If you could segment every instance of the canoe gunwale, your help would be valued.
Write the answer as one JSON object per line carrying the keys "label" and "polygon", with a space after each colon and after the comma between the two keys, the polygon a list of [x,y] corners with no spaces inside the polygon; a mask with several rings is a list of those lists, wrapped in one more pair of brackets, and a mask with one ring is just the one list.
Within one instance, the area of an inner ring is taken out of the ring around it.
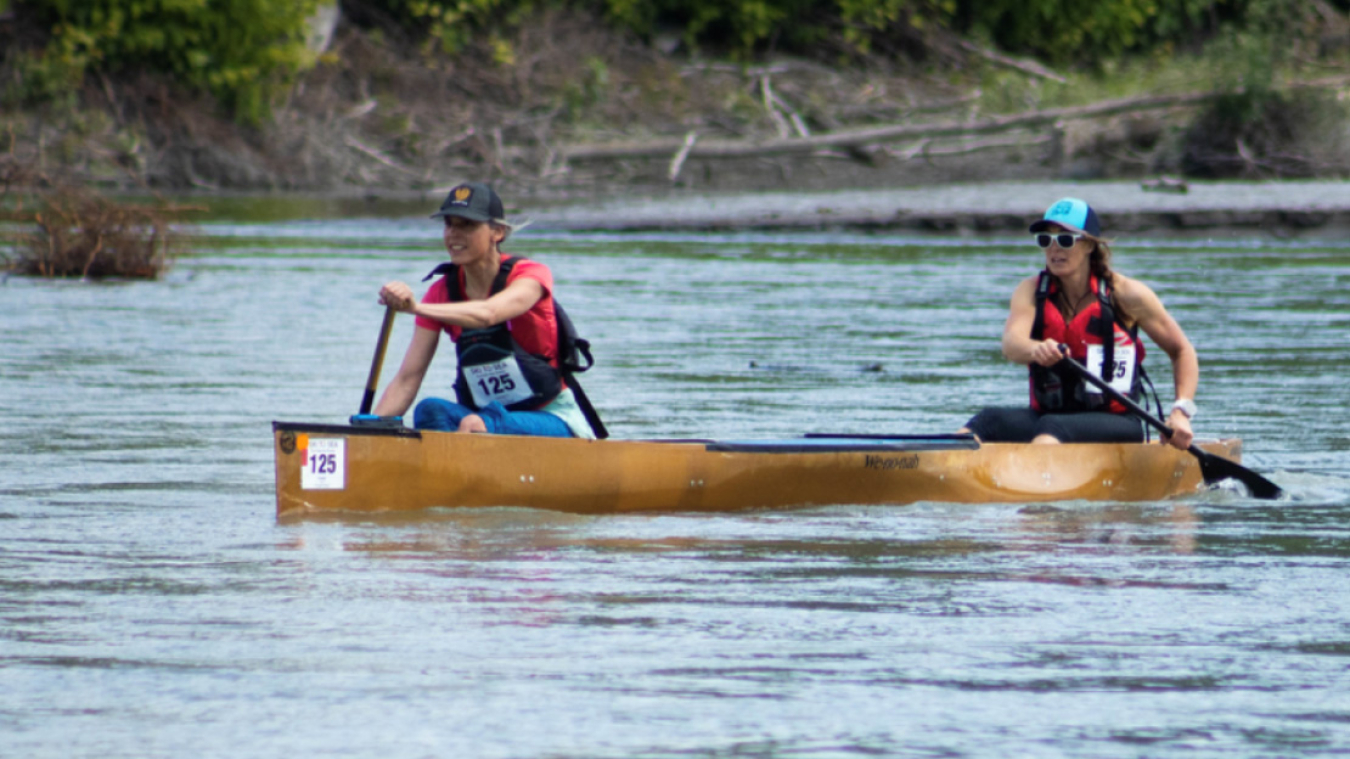
{"label": "canoe gunwale", "polygon": [[[798,438],[746,441],[687,438],[612,440],[618,442],[703,446],[706,451],[724,453],[798,454],[847,452],[973,450],[980,448],[980,442],[970,435],[951,434],[921,435],[876,435],[807,433]],[[279,432],[350,436],[383,436],[422,439],[422,431],[406,427],[363,426],[321,423],[273,421],[273,430]]]}

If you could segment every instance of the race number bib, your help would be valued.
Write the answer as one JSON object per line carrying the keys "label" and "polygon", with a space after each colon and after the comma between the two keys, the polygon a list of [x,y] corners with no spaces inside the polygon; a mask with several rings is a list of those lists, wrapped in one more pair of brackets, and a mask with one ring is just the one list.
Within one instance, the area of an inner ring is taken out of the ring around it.
{"label": "race number bib", "polygon": [[[1114,389],[1127,396],[1133,387],[1135,367],[1135,345],[1116,345],[1114,349],[1114,366],[1110,368],[1109,373],[1103,373],[1104,349],[1102,345],[1088,345],[1086,367],[1091,373],[1104,380]],[[1101,390],[1094,385],[1085,384],[1083,390],[1088,393],[1101,394]]]}
{"label": "race number bib", "polygon": [[345,440],[340,438],[306,438],[301,445],[301,488],[305,490],[340,490],[345,488]]}
{"label": "race number bib", "polygon": [[481,408],[494,400],[505,406],[531,398],[533,394],[514,355],[498,361],[464,367],[464,373],[475,404]]}

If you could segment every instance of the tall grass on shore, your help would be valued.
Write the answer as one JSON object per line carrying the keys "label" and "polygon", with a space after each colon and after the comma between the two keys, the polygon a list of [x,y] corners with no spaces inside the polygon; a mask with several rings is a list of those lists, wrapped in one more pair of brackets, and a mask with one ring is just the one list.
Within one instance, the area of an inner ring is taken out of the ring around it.
{"label": "tall grass on shore", "polygon": [[188,212],[199,209],[171,205],[157,200],[152,204],[140,205],[115,201],[92,189],[66,180],[56,180],[30,168],[10,162],[0,166],[0,219],[8,229],[0,230],[0,264],[12,273],[52,278],[76,277],[93,280],[106,277],[157,279],[184,250],[185,232],[180,220]]}

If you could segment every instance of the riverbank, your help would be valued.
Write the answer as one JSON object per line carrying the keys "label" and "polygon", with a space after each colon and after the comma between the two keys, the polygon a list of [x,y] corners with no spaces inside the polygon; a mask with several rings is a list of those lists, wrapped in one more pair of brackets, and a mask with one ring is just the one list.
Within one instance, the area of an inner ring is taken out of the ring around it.
{"label": "riverbank", "polygon": [[[425,198],[433,209],[449,187],[463,180],[487,181],[540,228],[614,230],[864,229],[949,234],[1017,233],[1054,198],[1077,193],[1100,209],[1113,232],[1184,234],[1335,234],[1350,228],[1350,199],[1338,177],[1350,175],[1350,137],[1341,103],[1350,95],[1350,69],[1330,62],[1281,73],[1244,119],[1226,118],[1218,103],[1243,96],[1221,86],[1220,58],[1126,62],[1112,75],[1039,71],[1030,63],[962,54],[937,69],[880,57],[845,66],[781,57],[749,64],[713,60],[685,51],[668,52],[606,29],[585,15],[549,11],[517,30],[510,48],[535,52],[510,64],[476,65],[489,51],[472,46],[459,58],[428,59],[395,39],[342,22],[322,63],[302,76],[266,122],[247,127],[226,119],[209,99],[188,97],[159,80],[127,78],[87,83],[67,104],[0,116],[12,142],[0,165],[51,173],[50,179],[120,195],[152,193],[222,204],[237,196],[342,198],[324,216],[360,214]],[[1222,182],[1167,180],[1182,177],[1232,177]],[[595,52],[578,67],[577,50]]]}
{"label": "riverbank", "polygon": [[250,126],[229,119],[213,100],[149,76],[92,79],[60,101],[0,115],[0,125],[10,136],[8,162],[107,191],[433,193],[468,178],[489,181],[518,202],[595,202],[629,197],[796,191],[812,193],[987,182],[1149,180],[1168,175],[1249,179],[1333,177],[1350,174],[1350,145],[1341,102],[1350,90],[1350,69],[1334,60],[1279,72],[1237,118],[1218,106],[1224,98],[1243,97],[1223,73],[1234,64],[1222,56],[1123,61],[1113,74],[1045,71],[1039,65],[965,50],[935,65],[879,56],[844,63],[776,56],[751,63],[712,59],[685,49],[669,51],[616,32],[584,14],[550,10],[515,31],[508,48],[532,54],[498,62],[481,40],[454,57],[428,57],[400,39],[342,21],[318,66],[304,73],[266,119]]}
{"label": "riverbank", "polygon": [[1130,181],[1083,182],[1043,180],[1010,182],[974,182],[859,190],[693,194],[685,193],[549,205],[527,214],[536,228],[571,230],[638,231],[667,230],[811,230],[842,229],[959,234],[1024,233],[1029,219],[1040,215],[1053,199],[1067,195],[1082,197],[1100,211],[1107,233],[1305,236],[1341,234],[1350,229],[1350,181],[1207,182],[1165,183]]}

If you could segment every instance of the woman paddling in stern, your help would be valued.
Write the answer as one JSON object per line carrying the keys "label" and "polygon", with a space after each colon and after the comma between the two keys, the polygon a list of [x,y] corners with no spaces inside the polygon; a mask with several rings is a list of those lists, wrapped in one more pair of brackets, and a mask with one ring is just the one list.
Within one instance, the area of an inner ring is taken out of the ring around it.
{"label": "woman paddling in stern", "polygon": [[1046,251],[1046,269],[1022,281],[1014,291],[1002,339],[1002,352],[1011,361],[1029,365],[1032,406],[1015,408],[995,407],[983,409],[962,428],[984,442],[1139,442],[1145,440],[1143,422],[1067,367],[1055,367],[1062,357],[1061,346],[1068,346],[1068,355],[1136,402],[1143,399],[1141,373],[1145,349],[1138,335],[1140,328],[1171,358],[1176,398],[1167,421],[1174,432],[1166,442],[1185,450],[1194,439],[1190,421],[1197,411],[1193,401],[1200,371],[1195,350],[1180,327],[1148,285],[1110,270],[1110,248],[1101,235],[1100,223],[1094,210],[1082,200],[1064,197],[1029,227],[1038,245]]}
{"label": "woman paddling in stern", "polygon": [[385,284],[378,294],[381,304],[416,316],[416,331],[401,365],[374,410],[378,416],[402,416],[416,398],[443,331],[455,342],[458,361],[455,402],[439,398],[425,398],[414,410],[414,427],[425,429],[561,437],[595,437],[571,389],[567,387],[559,370],[559,333],[551,270],[541,263],[502,252],[500,246],[518,226],[506,221],[502,201],[492,188],[482,183],[464,183],[452,189],[434,218],[444,218],[443,242],[451,260],[437,267],[426,279],[442,274],[419,302],[408,285],[398,281]]}

